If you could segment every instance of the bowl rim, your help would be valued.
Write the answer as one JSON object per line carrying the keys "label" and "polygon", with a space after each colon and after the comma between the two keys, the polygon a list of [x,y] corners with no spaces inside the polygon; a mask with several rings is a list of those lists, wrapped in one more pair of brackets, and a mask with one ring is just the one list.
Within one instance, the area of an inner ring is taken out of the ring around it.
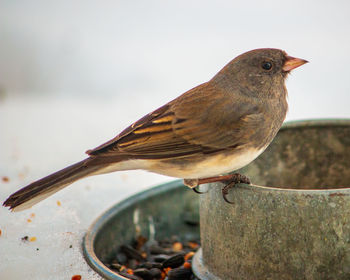
{"label": "bowl rim", "polygon": [[94,250],[94,244],[97,236],[100,230],[118,213],[129,207],[137,202],[141,201],[146,200],[151,197],[179,188],[184,187],[182,180],[175,180],[170,182],[169,182],[158,185],[137,193],[118,202],[114,205],[105,211],[95,219],[93,223],[89,226],[83,238],[82,246],[83,252],[84,257],[88,264],[99,274],[106,279],[111,280],[129,280],[129,279],[108,268],[97,256]]}

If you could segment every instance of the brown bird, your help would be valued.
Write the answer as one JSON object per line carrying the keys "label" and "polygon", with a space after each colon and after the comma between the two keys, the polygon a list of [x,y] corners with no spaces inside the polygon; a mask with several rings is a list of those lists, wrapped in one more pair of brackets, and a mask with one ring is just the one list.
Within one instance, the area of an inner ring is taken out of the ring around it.
{"label": "brown bird", "polygon": [[[219,176],[241,168],[248,164],[261,154],[271,142],[282,125],[288,109],[285,82],[288,73],[293,69],[306,63],[306,60],[288,56],[284,51],[277,49],[257,49],[242,54],[231,61],[209,81],[190,90],[132,124],[114,138],[92,150],[87,151],[89,157],[81,161],[30,184],[11,195],[3,204],[14,210],[23,210],[33,205],[69,185],[77,180],[88,176],[122,170],[141,169],[178,178],[184,178],[184,184],[192,188],[203,183],[228,180],[249,183],[247,178],[238,174]],[[223,188],[223,194],[227,194],[227,188]]]}

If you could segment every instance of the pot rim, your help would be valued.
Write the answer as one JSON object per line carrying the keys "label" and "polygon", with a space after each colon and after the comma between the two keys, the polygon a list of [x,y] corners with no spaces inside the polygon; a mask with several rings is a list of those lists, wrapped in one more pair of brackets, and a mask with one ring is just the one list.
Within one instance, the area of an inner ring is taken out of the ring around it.
{"label": "pot rim", "polygon": [[283,124],[280,130],[280,131],[283,130],[293,128],[317,127],[341,126],[350,126],[350,119],[348,118],[321,118],[319,119],[305,119],[288,121]]}

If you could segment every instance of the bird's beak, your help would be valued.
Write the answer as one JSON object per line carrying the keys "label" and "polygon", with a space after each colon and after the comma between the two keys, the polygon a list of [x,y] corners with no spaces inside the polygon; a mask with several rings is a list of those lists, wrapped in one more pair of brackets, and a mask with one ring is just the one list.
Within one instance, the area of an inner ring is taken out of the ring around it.
{"label": "bird's beak", "polygon": [[293,57],[289,56],[286,56],[286,59],[282,68],[284,70],[282,71],[288,72],[306,63],[308,63],[308,61],[303,59]]}

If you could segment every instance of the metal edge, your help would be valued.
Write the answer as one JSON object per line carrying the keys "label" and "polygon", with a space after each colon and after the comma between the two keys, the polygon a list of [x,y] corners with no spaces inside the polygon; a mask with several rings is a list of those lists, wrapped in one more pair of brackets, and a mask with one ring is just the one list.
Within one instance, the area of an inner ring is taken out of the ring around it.
{"label": "metal edge", "polygon": [[346,118],[337,118],[329,119],[325,118],[323,119],[305,119],[288,121],[283,124],[280,130],[284,131],[282,130],[293,128],[318,127],[323,127],[336,126],[334,125],[341,126],[350,126],[350,119]]}
{"label": "metal edge", "polygon": [[196,277],[202,280],[222,280],[222,279],[210,272],[207,268],[203,263],[202,252],[202,248],[200,248],[195,254],[193,258],[192,269],[192,270]]}
{"label": "metal edge", "polygon": [[120,275],[113,271],[103,264],[100,260],[96,255],[94,251],[94,243],[97,235],[100,229],[118,212],[119,212],[133,204],[147,199],[152,196],[166,192],[170,190],[176,189],[183,186],[182,180],[177,180],[170,182],[159,185],[147,190],[143,191],[125,199],[113,206],[107,210],[102,214],[96,218],[92,224],[91,224],[83,238],[82,246],[85,259],[90,266],[91,267],[104,278],[110,280],[129,280],[129,279]]}
{"label": "metal edge", "polygon": [[345,196],[346,195],[350,195],[350,187],[347,187],[335,189],[305,189],[285,188],[273,187],[258,185],[250,184],[252,185],[242,184],[238,184],[234,187],[236,188],[240,188],[252,191],[256,190],[263,191],[269,191],[276,192],[276,191],[289,193],[292,194],[298,194],[329,195],[336,194],[340,193]]}

